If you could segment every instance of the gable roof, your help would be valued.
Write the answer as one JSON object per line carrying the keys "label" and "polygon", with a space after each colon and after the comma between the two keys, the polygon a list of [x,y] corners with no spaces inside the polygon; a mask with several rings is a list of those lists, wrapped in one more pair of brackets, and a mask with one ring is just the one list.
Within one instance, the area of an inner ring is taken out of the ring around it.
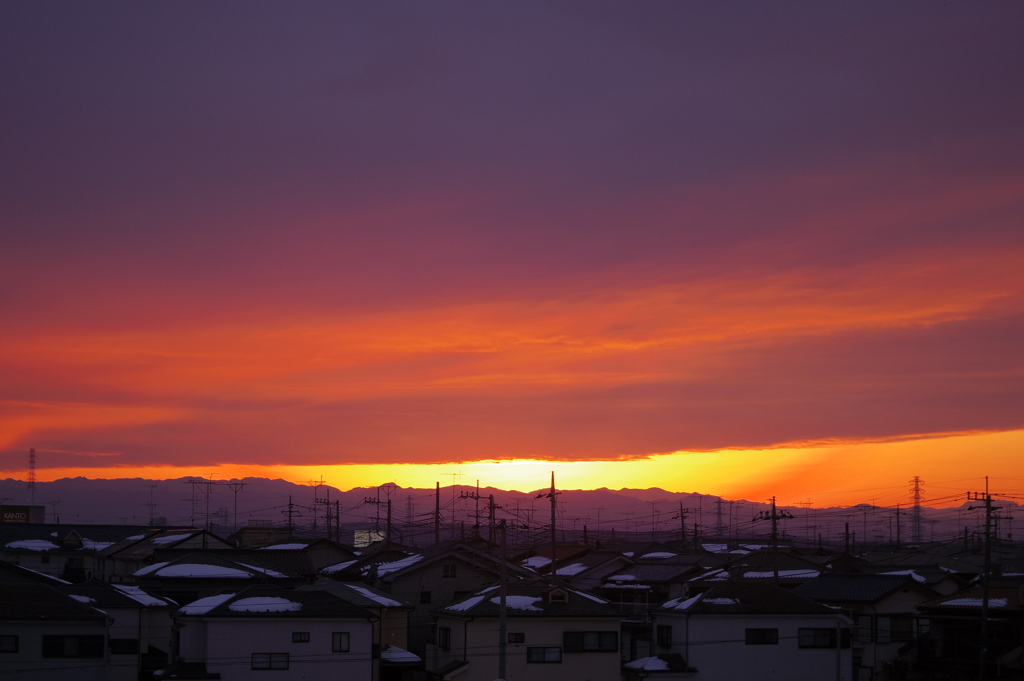
{"label": "gable roof", "polygon": [[[918,588],[918,582],[908,575],[857,574],[853,573],[823,573],[816,578],[807,581],[792,589],[794,593],[819,601],[836,601],[862,603],[876,603],[897,590],[909,588]],[[922,593],[929,593],[922,588]]]}
{"label": "gable roof", "polygon": [[[561,586],[516,584],[508,586],[506,597],[506,617],[513,618],[577,617],[604,617],[621,619],[621,615],[603,599],[581,591]],[[500,592],[498,587],[491,587],[433,612],[437,614],[455,617],[496,618],[500,616]],[[556,591],[565,593],[567,598],[564,602],[552,601],[549,594]]]}
{"label": "gable roof", "polygon": [[[963,613],[967,611],[980,612],[983,606],[983,588],[979,584],[970,588],[945,596],[924,602],[918,605],[918,609],[950,614]],[[989,602],[990,616],[995,616],[999,613],[1011,613],[1018,614],[1024,611],[1024,590],[1018,587],[991,586],[989,590]]]}
{"label": "gable roof", "polygon": [[89,604],[99,608],[161,608],[178,607],[174,601],[153,596],[136,586],[113,584],[94,579],[80,584],[71,584],[58,587],[60,591],[71,596],[81,602]]}
{"label": "gable roof", "polygon": [[722,582],[695,596],[672,599],[662,605],[659,612],[679,612],[689,614],[795,614],[816,615],[837,614],[833,609],[775,585],[761,582]]}
{"label": "gable roof", "polygon": [[313,584],[300,586],[297,590],[307,590],[326,591],[350,603],[369,609],[392,608],[412,609],[413,606],[367,584],[350,582],[341,582],[327,578],[321,578]]}
{"label": "gable roof", "polygon": [[317,590],[287,590],[273,585],[255,585],[233,592],[225,592],[199,599],[182,607],[175,613],[176,617],[233,618],[338,619],[363,619],[370,621],[375,617],[372,613],[351,603],[347,602],[328,592]]}
{"label": "gable roof", "polygon": [[295,579],[295,576],[283,573],[250,559],[246,559],[247,562],[237,561],[206,552],[186,554],[174,560],[157,562],[137,570],[133,575],[138,579],[145,581],[159,579]]}
{"label": "gable roof", "polygon": [[41,584],[4,584],[0,586],[0,620],[33,621],[57,621],[106,622],[107,615],[92,607],[53,587]]}

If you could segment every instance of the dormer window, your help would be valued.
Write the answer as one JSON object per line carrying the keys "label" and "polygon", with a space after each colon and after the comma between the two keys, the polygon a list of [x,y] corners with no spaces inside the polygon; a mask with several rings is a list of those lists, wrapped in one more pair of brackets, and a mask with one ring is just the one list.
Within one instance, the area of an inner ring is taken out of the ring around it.
{"label": "dormer window", "polygon": [[453,564],[449,565],[442,565],[442,578],[457,578],[457,565]]}
{"label": "dormer window", "polygon": [[560,589],[556,589],[548,593],[548,601],[551,603],[568,603],[568,595],[566,591]]}

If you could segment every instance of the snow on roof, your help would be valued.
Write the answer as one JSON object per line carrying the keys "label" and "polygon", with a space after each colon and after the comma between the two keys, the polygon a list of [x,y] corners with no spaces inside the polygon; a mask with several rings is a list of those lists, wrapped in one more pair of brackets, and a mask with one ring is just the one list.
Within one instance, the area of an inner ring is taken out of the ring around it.
{"label": "snow on roof", "polygon": [[143,535],[135,535],[127,537],[124,541],[136,541],[144,539],[146,535],[142,534]]}
{"label": "snow on roof", "polygon": [[680,598],[673,599],[663,604],[663,608],[667,609],[686,610],[696,603],[705,595],[702,593],[686,599]]}
{"label": "snow on roof", "polygon": [[613,581],[635,581],[638,579],[637,575],[631,574],[619,574],[608,577],[607,579]]}
{"label": "snow on roof", "polygon": [[302,608],[302,604],[297,602],[291,601],[284,598],[263,596],[261,597],[250,597],[240,599],[228,605],[229,610],[237,612],[278,612],[297,611]]}
{"label": "snow on roof", "polygon": [[670,552],[651,552],[641,556],[641,559],[672,558],[679,554],[677,554]]}
{"label": "snow on roof", "polygon": [[82,540],[83,548],[85,549],[99,551],[113,545],[116,542],[99,541],[83,538]]}
{"label": "snow on roof", "polygon": [[390,607],[402,607],[402,603],[382,595],[376,593],[364,587],[353,584],[345,584],[348,588],[378,603],[383,606]]}
{"label": "snow on roof", "polygon": [[728,578],[728,573],[722,568],[714,568],[716,569],[711,569],[700,575],[689,579],[688,581],[696,581],[708,579],[709,581],[724,580]]}
{"label": "snow on roof", "polygon": [[914,580],[920,583],[926,583],[926,578],[922,576],[913,570],[903,570],[899,571],[894,571],[879,573],[886,575],[899,575],[897,576],[907,575],[911,576]]}
{"label": "snow on roof", "polygon": [[551,563],[551,559],[547,557],[538,555],[539,556],[533,556],[522,561],[522,565],[529,568],[536,569],[546,566]]}
{"label": "snow on roof", "polygon": [[[781,578],[783,577],[790,578],[813,578],[818,576],[821,572],[814,570],[791,569],[789,570],[779,570],[777,575]],[[742,576],[745,578],[757,579],[766,578],[774,578],[776,572],[772,571],[751,571],[749,572],[744,572]]]}
{"label": "snow on roof", "polygon": [[420,657],[406,650],[393,645],[390,645],[381,650],[381,659],[385,661],[394,663],[403,662],[418,663],[422,661]]}
{"label": "snow on roof", "polygon": [[652,586],[644,584],[613,584],[605,584],[600,588],[609,589],[622,589],[645,590],[650,590]]}
{"label": "snow on roof", "polygon": [[25,549],[35,551],[47,551],[61,548],[57,545],[44,539],[25,539],[8,542],[4,547],[15,549]]}
{"label": "snow on roof", "polygon": [[286,578],[287,575],[268,568],[260,567],[255,566],[244,563],[239,563],[239,564],[270,577],[281,578]]}
{"label": "snow on roof", "polygon": [[623,552],[622,556],[623,555],[630,558],[634,556],[634,552],[633,551],[629,551],[627,552]]}
{"label": "snow on roof", "polygon": [[168,534],[154,537],[151,541],[151,543],[159,545],[168,544],[186,539],[194,536],[194,533],[190,533],[186,534]]}
{"label": "snow on roof", "polygon": [[341,571],[352,565],[358,561],[356,560],[349,560],[322,568],[319,572],[326,574],[330,574]]}
{"label": "snow on roof", "polygon": [[582,591],[570,590],[571,592],[588,599],[597,603],[603,604],[607,604],[610,602],[607,600]]}
{"label": "snow on roof", "polygon": [[735,605],[739,604],[739,600],[732,598],[704,598],[703,603],[715,605]]}
{"label": "snow on roof", "polygon": [[306,549],[308,545],[303,543],[283,543],[285,544],[280,544],[263,547],[261,550],[291,550]]}
{"label": "snow on roof", "polygon": [[145,606],[162,606],[169,604],[162,599],[149,595],[140,588],[136,586],[110,584],[116,589],[123,593],[123,594]]}
{"label": "snow on roof", "polygon": [[87,604],[91,603],[95,603],[96,601],[95,599],[84,595],[74,594],[69,594],[71,598],[83,603]]}
{"label": "snow on roof", "polygon": [[572,576],[584,571],[588,568],[584,563],[573,563],[573,564],[556,569],[556,574],[562,576]]}
{"label": "snow on roof", "polygon": [[[946,601],[940,604],[947,606],[958,606],[983,607],[983,598],[959,598]],[[1008,606],[1008,598],[989,598],[989,607],[999,608]]]}
{"label": "snow on roof", "polygon": [[470,609],[482,601],[486,597],[481,595],[476,595],[451,605],[446,608],[447,610],[458,611],[465,611]]}
{"label": "snow on roof", "polygon": [[651,671],[668,670],[669,666],[666,661],[658,657],[645,657],[626,663],[623,667],[633,670],[644,670]]}
{"label": "snow on roof", "polygon": [[134,576],[143,576],[151,574],[155,572],[168,565],[170,561],[161,561],[163,562],[158,562],[145,567],[138,570],[134,573]]}
{"label": "snow on roof", "polygon": [[184,614],[193,615],[205,614],[217,606],[234,597],[237,594],[231,593],[224,593],[201,598],[180,608],[180,612]]}
{"label": "snow on roof", "polygon": [[728,544],[714,544],[706,543],[702,544],[702,548],[707,551],[714,553],[723,553],[728,551]]}
{"label": "snow on roof", "polygon": [[[162,563],[137,571],[134,575],[152,574],[164,577],[196,577],[229,578],[251,578],[255,576],[251,573],[240,569],[220,565],[185,563],[170,565],[166,563]],[[144,570],[149,571],[143,574]]]}
{"label": "snow on roof", "polygon": [[377,566],[377,572],[378,576],[382,576],[394,572],[398,571],[410,566],[423,559],[424,556],[420,554],[415,554],[402,559],[387,563],[382,563]]}
{"label": "snow on roof", "polygon": [[[544,610],[535,606],[536,603],[544,601],[542,597],[535,597],[520,595],[508,595],[506,598],[506,607],[512,609],[518,610],[542,612]],[[490,602],[500,605],[500,596],[491,598]]]}

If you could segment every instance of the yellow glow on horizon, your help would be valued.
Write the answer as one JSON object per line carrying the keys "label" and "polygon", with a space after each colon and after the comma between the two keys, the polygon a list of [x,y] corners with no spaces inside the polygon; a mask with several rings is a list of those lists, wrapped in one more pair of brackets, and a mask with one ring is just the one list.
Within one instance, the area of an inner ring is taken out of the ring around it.
{"label": "yellow glow on horizon", "polygon": [[[327,484],[345,491],[358,487],[373,487],[390,482],[406,488],[477,484],[511,491],[528,492],[548,487],[552,470],[559,489],[640,488],[658,487],[671,492],[695,492],[735,499],[763,501],[775,494],[782,505],[810,502],[814,507],[875,503],[886,506],[909,501],[908,481],[916,475],[925,481],[925,505],[946,506],[961,504],[967,491],[981,488],[986,474],[991,477],[993,491],[1018,492],[1024,489],[1018,454],[1024,447],[1024,430],[876,443],[844,443],[818,446],[674,453],[630,460],[569,462],[526,459],[433,464],[270,465],[217,464],[206,466],[168,466],[38,469],[37,478],[41,483],[65,477],[170,479],[190,476],[219,479],[254,477],[278,478],[300,483],[322,479]],[[20,477],[25,471],[1,471],[6,477]],[[971,474],[965,474],[964,461],[971,461]]]}

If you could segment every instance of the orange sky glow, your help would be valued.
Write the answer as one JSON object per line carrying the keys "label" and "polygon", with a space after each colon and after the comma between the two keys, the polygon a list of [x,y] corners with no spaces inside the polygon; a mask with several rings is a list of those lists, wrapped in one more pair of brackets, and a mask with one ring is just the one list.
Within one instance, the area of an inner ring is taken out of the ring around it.
{"label": "orange sky glow", "polygon": [[1016,462],[1024,429],[1024,101],[1019,82],[1024,11],[1015,6],[830,8],[732,11],[658,2],[630,12],[594,7],[583,23],[574,8],[557,2],[539,8],[425,6],[399,15],[341,5],[295,12],[285,27],[274,14],[247,7],[247,23],[218,6],[175,11],[161,5],[130,13],[0,8],[0,44],[12,45],[0,81],[13,101],[5,111],[4,232],[0,248],[0,475],[24,477],[28,449],[39,452],[39,480],[65,477],[269,476],[298,481],[321,477],[342,489],[388,482],[427,488],[455,472],[506,489],[537,489],[554,469],[565,488],[643,487],[820,505],[907,499],[907,481],[998,481],[1021,491]]}

